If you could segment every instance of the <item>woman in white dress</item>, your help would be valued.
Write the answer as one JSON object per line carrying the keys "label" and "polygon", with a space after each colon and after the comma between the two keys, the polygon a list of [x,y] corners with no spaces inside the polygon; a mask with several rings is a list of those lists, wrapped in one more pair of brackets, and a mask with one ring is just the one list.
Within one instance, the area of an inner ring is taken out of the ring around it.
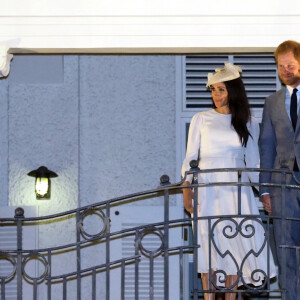
{"label": "woman in white dress", "polygon": [[[199,170],[219,168],[259,168],[259,155],[258,144],[259,128],[258,123],[250,114],[250,110],[243,82],[240,77],[241,69],[229,63],[225,63],[224,69],[217,69],[215,74],[208,74],[208,80],[207,85],[211,90],[212,97],[215,109],[198,113],[193,117],[190,125],[186,155],[182,168],[182,177],[190,168],[189,163],[193,160],[199,160]],[[213,274],[217,284],[229,288],[235,288],[239,285],[250,284],[257,286],[263,284],[264,274],[274,277],[276,273],[272,255],[267,247],[264,230],[260,219],[231,218],[223,219],[214,218],[211,225],[213,232],[211,247],[211,274]],[[198,188],[198,216],[203,216],[238,215],[238,190],[236,186],[213,186],[211,187]],[[209,230],[207,220],[202,220],[198,223],[198,272],[201,273],[203,287],[204,291],[209,289],[209,244],[208,240]],[[257,206],[251,187],[241,187],[241,214],[254,215],[260,215]],[[214,173],[199,173],[198,183],[221,182],[238,182],[237,172],[216,172]],[[184,207],[189,213],[193,214],[193,191],[189,188],[183,188]],[[258,174],[242,172],[242,182],[258,182]],[[236,299],[236,293],[225,293],[225,299]],[[192,184],[192,175],[187,175],[184,185]],[[215,293],[205,293],[205,299],[215,299]],[[271,268],[267,271],[267,262],[269,258]]]}

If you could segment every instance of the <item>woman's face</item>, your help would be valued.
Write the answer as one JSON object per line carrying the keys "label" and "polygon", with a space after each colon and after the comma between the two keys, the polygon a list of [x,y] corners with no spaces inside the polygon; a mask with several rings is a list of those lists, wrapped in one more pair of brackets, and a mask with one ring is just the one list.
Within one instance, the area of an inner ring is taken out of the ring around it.
{"label": "woman's face", "polygon": [[222,82],[218,83],[216,83],[211,85],[211,92],[213,101],[217,109],[220,108],[229,106],[228,105],[228,93],[225,84]]}

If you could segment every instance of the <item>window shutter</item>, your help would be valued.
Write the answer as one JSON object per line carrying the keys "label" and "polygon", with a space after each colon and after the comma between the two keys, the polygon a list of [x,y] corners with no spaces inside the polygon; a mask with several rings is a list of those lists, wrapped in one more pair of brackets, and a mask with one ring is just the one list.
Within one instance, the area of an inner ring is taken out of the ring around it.
{"label": "window shutter", "polygon": [[[2,250],[17,249],[17,233],[16,226],[1,226],[0,229],[0,249]],[[11,280],[10,282],[6,283],[5,290],[5,299],[9,300],[13,300],[17,299],[17,281],[15,280]],[[8,261],[4,259],[0,259],[0,275],[2,276],[6,276],[12,272],[13,268],[12,264]],[[11,214],[10,216],[6,216],[8,217],[12,217]],[[0,290],[0,294],[2,298],[1,292]],[[3,217],[3,212],[2,215]]]}
{"label": "window shutter", "polygon": [[[11,222],[3,221],[0,220],[0,250],[17,250],[17,229],[16,225]],[[33,225],[28,224],[22,227],[22,241],[23,249],[35,249],[37,243],[36,236],[37,224]],[[16,276],[9,282],[5,284],[5,300],[17,300],[17,281]],[[23,277],[22,290],[23,298],[29,299],[33,299],[33,291],[32,284],[27,282]],[[13,218],[15,214],[16,207],[8,206],[1,206],[0,211],[0,218]],[[6,276],[12,272],[12,264],[8,260],[2,259],[0,261],[0,274]],[[28,206],[24,207],[25,212],[25,217],[35,217],[37,214],[37,207]],[[36,269],[35,261],[31,264],[27,265],[26,270],[29,274],[35,275]],[[0,290],[0,299],[2,296]]]}
{"label": "window shutter", "polygon": [[266,98],[271,94],[276,91],[278,82],[277,77],[277,70],[275,60],[273,55],[256,55],[237,55],[233,57],[234,63],[242,67],[243,71],[242,76],[245,86],[249,102],[251,107],[263,107],[264,102]]}
{"label": "window shutter", "polygon": [[[149,259],[142,254],[141,259],[139,266],[139,300],[148,300],[149,296],[150,268]],[[154,258],[154,299],[159,300],[164,300],[164,263],[162,255]],[[135,268],[134,264],[126,266],[125,283],[125,300],[135,300]],[[135,236],[130,235],[122,239],[122,256],[127,257],[135,255],[134,251],[134,247],[135,242],[134,240]],[[160,240],[159,240],[151,235],[146,235],[143,240],[143,245],[146,249],[153,250],[159,248],[161,244]],[[141,226],[146,224],[136,223],[123,223],[122,225],[123,229],[132,228],[136,226]]]}
{"label": "window shutter", "polygon": [[183,110],[186,111],[212,107],[212,102],[210,92],[206,89],[207,73],[214,72],[216,68],[224,68],[224,62],[230,62],[241,66],[243,70],[242,77],[245,85],[246,91],[249,101],[251,107],[263,107],[264,101],[267,96],[274,92],[280,87],[280,83],[277,77],[277,73],[275,60],[273,54],[245,54],[241,55],[193,55],[185,56],[184,61],[185,76],[183,82],[184,99],[183,100]]}
{"label": "window shutter", "polygon": [[210,93],[206,88],[207,74],[212,71],[213,73],[216,68],[222,68],[224,65],[224,61],[228,61],[228,55],[220,56],[216,56],[200,55],[196,56],[186,56],[185,59],[185,97],[184,97],[186,109],[210,107],[212,103]]}

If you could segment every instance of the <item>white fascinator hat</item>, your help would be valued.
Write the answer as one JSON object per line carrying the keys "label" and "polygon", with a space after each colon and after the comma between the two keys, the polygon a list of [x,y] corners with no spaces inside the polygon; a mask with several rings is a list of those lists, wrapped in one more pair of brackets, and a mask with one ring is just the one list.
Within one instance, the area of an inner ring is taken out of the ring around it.
{"label": "white fascinator hat", "polygon": [[223,69],[219,68],[215,69],[216,74],[210,73],[209,72],[207,78],[208,78],[206,86],[207,87],[211,86],[213,84],[221,82],[228,81],[239,78],[242,71],[242,70],[240,67],[227,62],[224,63],[224,67]]}

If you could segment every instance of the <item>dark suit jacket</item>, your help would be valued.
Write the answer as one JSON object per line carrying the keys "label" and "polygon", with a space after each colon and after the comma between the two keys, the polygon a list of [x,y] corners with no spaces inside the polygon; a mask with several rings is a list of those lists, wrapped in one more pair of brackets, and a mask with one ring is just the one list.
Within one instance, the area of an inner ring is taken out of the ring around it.
{"label": "dark suit jacket", "polygon": [[[285,98],[286,88],[282,88],[282,89],[268,97],[265,102],[260,136],[260,158],[261,168],[266,169],[276,169],[287,168],[293,171],[294,161],[296,157],[298,165],[300,165],[300,125],[299,116],[297,123],[295,132],[294,132],[291,121],[286,110],[285,103]],[[260,183],[278,182],[280,180],[280,176],[272,175],[270,173],[262,172],[260,174]],[[262,193],[269,192],[269,187],[260,187],[260,194]]]}

